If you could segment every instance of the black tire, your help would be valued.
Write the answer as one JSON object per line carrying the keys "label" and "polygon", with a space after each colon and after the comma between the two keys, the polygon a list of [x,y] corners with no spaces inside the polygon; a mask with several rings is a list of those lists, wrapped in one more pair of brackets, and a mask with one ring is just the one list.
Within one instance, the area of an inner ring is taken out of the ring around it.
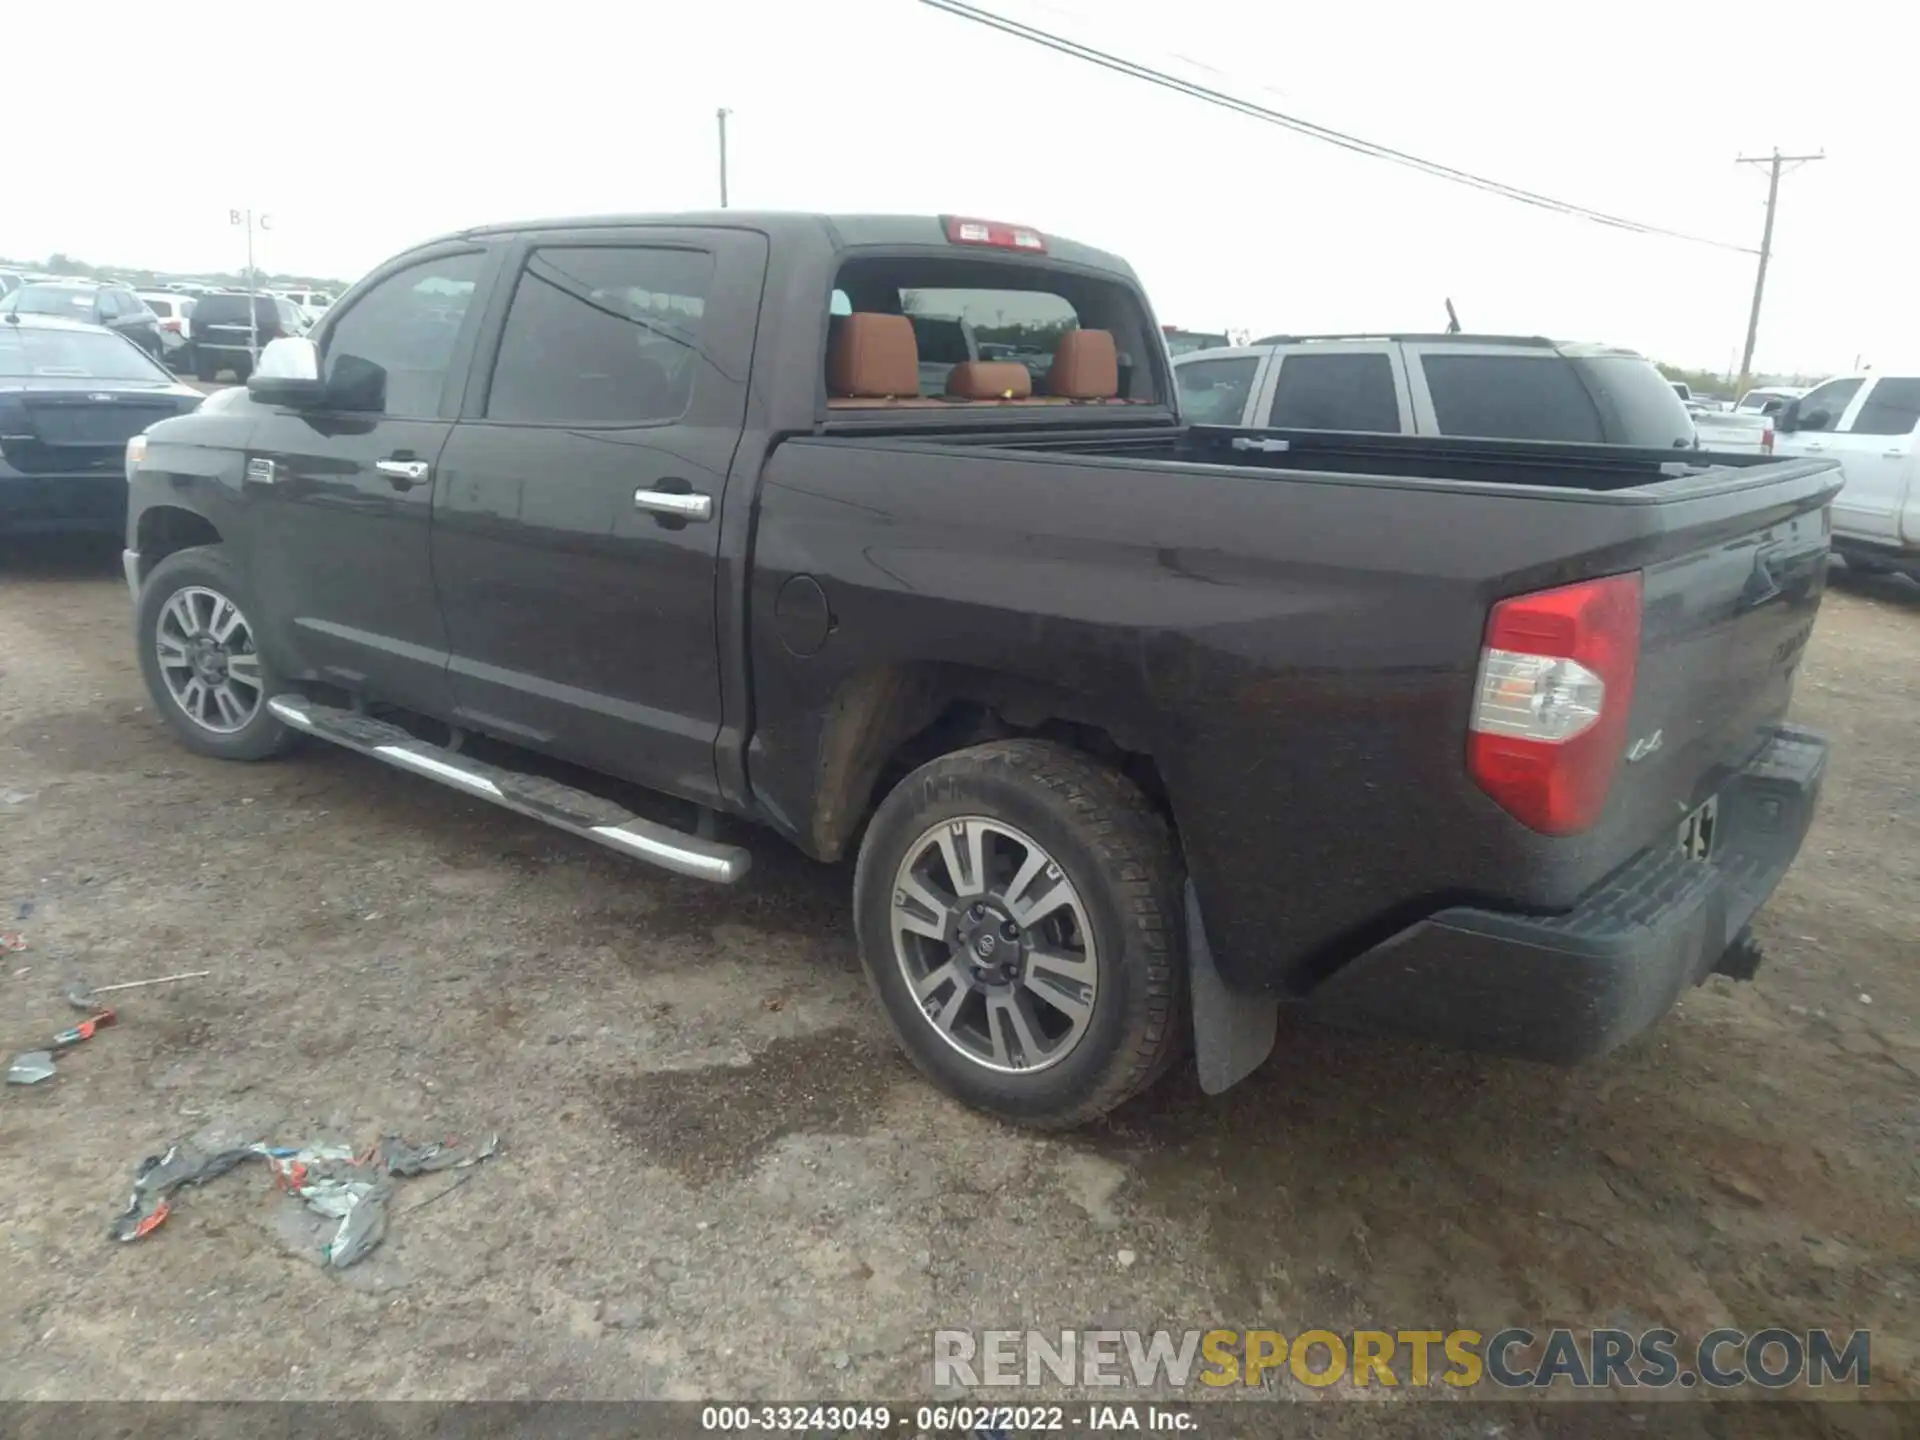
{"label": "black tire", "polygon": [[[1186,982],[1182,933],[1182,874],[1168,826],[1132,781],[1072,749],[1045,741],[1011,740],[981,745],[936,759],[907,776],[879,805],[860,848],[854,886],[856,926],[867,976],[907,1056],[937,1085],[965,1103],[1016,1123],[1042,1128],[1069,1128],[1096,1119],[1153,1083],[1186,1048]],[[945,1037],[917,1000],[896,950],[892,924],[896,874],[934,826],[963,815],[1016,827],[1048,854],[1081,897],[1094,942],[1097,983],[1083,1034],[1056,1064],[1011,1073],[970,1057]]]}
{"label": "black tire", "polygon": [[234,362],[231,367],[235,377],[235,382],[240,385],[245,385],[250,377],[252,370],[252,362],[250,358],[244,358]]}
{"label": "black tire", "polygon": [[217,359],[200,350],[195,350],[192,359],[192,367],[196,378],[203,383],[212,383],[217,379],[219,368]]}
{"label": "black tire", "polygon": [[162,619],[170,600],[192,587],[225,597],[247,617],[251,600],[221,545],[184,549],[163,559],[143,581],[136,610],[136,640],[142,673],[155,707],[187,747],[197,753],[218,759],[252,761],[274,758],[292,750],[300,736],[269,713],[264,701],[284,688],[267,657],[249,649],[257,664],[261,685],[258,705],[243,725],[228,732],[214,729],[190,716],[163,676],[159,645]]}

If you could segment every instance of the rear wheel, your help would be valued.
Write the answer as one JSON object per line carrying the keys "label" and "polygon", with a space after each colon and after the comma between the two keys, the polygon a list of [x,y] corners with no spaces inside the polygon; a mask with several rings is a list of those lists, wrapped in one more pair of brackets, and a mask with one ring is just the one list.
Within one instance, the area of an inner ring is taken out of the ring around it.
{"label": "rear wheel", "polygon": [[212,383],[218,376],[218,361],[204,351],[197,350],[193,356],[192,365],[195,376],[202,383]]}
{"label": "rear wheel", "polygon": [[1184,981],[1179,933],[1180,871],[1166,824],[1130,780],[1074,751],[1048,742],[1019,740],[984,745],[936,759],[903,780],[878,808],[861,848],[855,879],[856,922],[865,971],[907,1055],[937,1084],[964,1102],[1019,1123],[1052,1128],[1076,1125],[1100,1116],[1151,1083],[1183,1049]]}
{"label": "rear wheel", "polygon": [[137,611],[137,640],[143,675],[157,709],[191,750],[221,759],[259,760],[285,753],[299,738],[266,709],[266,700],[280,688],[277,675],[258,648],[242,585],[219,545],[182,550],[160,562],[142,584]]}

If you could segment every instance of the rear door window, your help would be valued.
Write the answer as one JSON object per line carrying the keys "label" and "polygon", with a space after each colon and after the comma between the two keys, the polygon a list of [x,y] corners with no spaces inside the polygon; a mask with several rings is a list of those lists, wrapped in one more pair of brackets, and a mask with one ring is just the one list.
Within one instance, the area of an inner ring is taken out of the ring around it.
{"label": "rear door window", "polygon": [[1903,436],[1912,434],[1920,423],[1920,378],[1882,377],[1875,381],[1861,403],[1851,423],[1846,427],[1847,433],[1886,436]]}
{"label": "rear door window", "polygon": [[1281,363],[1268,423],[1274,427],[1376,433],[1399,433],[1401,426],[1391,358],[1383,352],[1355,353],[1297,353],[1286,355]]}
{"label": "rear door window", "polygon": [[505,324],[485,410],[486,419],[519,423],[624,426],[668,423],[682,417],[689,404],[700,355],[705,308],[713,274],[713,258],[703,251],[629,246],[536,249],[520,277]]}
{"label": "rear door window", "polygon": [[[1425,354],[1420,361],[1439,431],[1448,436],[1595,443],[1603,442],[1601,418],[1594,401],[1571,362],[1544,350],[1540,355]],[[1677,408],[1679,400],[1667,389],[1667,397]]]}
{"label": "rear door window", "polygon": [[1175,375],[1183,418],[1194,424],[1238,426],[1244,423],[1247,404],[1257,376],[1259,361],[1257,355],[1235,358],[1189,362],[1176,366]]}

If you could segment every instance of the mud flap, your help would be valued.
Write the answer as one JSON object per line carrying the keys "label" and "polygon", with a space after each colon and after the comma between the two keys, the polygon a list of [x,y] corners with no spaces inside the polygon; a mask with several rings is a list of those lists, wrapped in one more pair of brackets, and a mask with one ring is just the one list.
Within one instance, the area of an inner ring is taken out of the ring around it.
{"label": "mud flap", "polygon": [[1197,1068],[1202,1089],[1209,1094],[1220,1094],[1253,1072],[1271,1054],[1276,1038],[1278,998],[1229,990],[1217,970],[1205,934],[1196,892],[1190,878],[1185,887],[1186,934]]}

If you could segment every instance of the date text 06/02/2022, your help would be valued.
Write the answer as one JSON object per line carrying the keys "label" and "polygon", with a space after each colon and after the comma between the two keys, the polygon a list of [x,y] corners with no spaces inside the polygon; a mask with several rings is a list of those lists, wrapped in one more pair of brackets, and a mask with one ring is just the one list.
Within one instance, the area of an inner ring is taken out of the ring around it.
{"label": "date text 06/02/2022", "polygon": [[1184,1433],[1197,1431],[1200,1419],[1190,1411],[1161,1405],[1131,1403],[999,1405],[961,1403],[894,1407],[886,1405],[706,1405],[700,1413],[701,1430],[723,1434],[857,1432],[883,1433],[912,1426],[915,1433],[1032,1433],[1077,1430],[1092,1434],[1137,1431]]}

